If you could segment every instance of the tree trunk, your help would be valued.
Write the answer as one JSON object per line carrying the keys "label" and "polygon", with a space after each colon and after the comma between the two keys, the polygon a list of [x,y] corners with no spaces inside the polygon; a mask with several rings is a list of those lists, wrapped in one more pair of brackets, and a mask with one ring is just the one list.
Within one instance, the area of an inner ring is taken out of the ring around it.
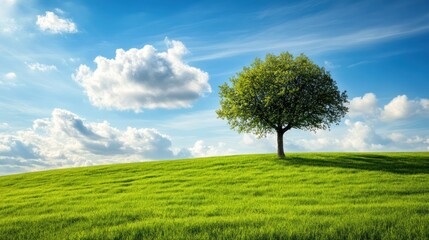
{"label": "tree trunk", "polygon": [[277,153],[279,158],[283,159],[285,158],[283,142],[283,138],[284,132],[280,130],[281,131],[277,131]]}

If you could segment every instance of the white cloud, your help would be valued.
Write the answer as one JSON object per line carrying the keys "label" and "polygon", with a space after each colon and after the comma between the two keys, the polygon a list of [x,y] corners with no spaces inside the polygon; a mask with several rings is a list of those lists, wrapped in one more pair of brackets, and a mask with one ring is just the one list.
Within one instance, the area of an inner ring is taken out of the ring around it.
{"label": "white cloud", "polygon": [[[350,100],[348,117],[344,121],[339,127],[335,127],[330,131],[318,131],[315,133],[311,133],[294,130],[286,133],[284,140],[286,151],[411,151],[424,151],[429,147],[424,143],[429,133],[425,130],[416,133],[415,131],[402,129],[395,125],[386,123],[385,120],[407,119],[420,124],[421,119],[429,116],[429,99],[410,100],[404,95],[396,97],[382,109],[378,106],[378,102],[375,94],[371,93],[367,93],[360,97],[356,97]],[[265,138],[259,139],[251,134],[243,134],[241,140],[241,147],[251,147],[250,152],[254,152],[258,150],[262,150],[262,152],[274,152],[276,145],[276,139],[275,135],[270,135]],[[357,121],[351,119],[356,117],[363,117]]]}
{"label": "white cloud", "polygon": [[[95,123],[86,121],[74,113],[61,109],[54,109],[50,118],[34,120],[32,128],[24,131],[19,131],[13,134],[0,134],[0,166],[19,167],[20,171],[25,171],[64,167],[83,166],[96,164],[126,162],[160,159],[170,159],[178,157],[173,153],[171,139],[166,135],[159,133],[156,129],[136,128],[129,127],[125,130],[120,130],[111,126],[108,122]],[[5,173],[0,171],[0,175]]]}
{"label": "white cloud", "polygon": [[[350,102],[350,111],[348,116],[340,126],[331,128],[331,131],[324,131],[320,130],[315,133],[299,131],[294,129],[286,133],[284,140],[286,152],[291,151],[426,151],[429,147],[428,133],[426,129],[416,132],[413,128],[407,129],[401,129],[401,125],[387,123],[383,121],[383,110],[378,105],[376,95],[372,93],[368,93],[363,96],[354,98]],[[276,149],[276,136],[270,134],[265,138],[259,139],[255,136],[251,134],[242,134],[240,140],[228,142],[229,146],[232,144],[237,145],[239,151],[246,150],[246,153],[265,152],[274,152]],[[422,118],[428,116],[429,110],[429,99],[408,100],[404,94],[405,102],[412,105],[413,111],[406,117],[415,116],[412,118],[408,118],[408,121],[415,121],[420,125]],[[351,117],[364,117],[357,121]],[[391,102],[396,103],[398,98],[393,98]]]}
{"label": "white cloud", "polygon": [[38,14],[36,23],[42,31],[45,31],[50,32],[55,34],[66,33],[74,33],[78,32],[76,25],[72,20],[68,19],[63,19],[58,16],[54,13],[50,11],[46,11],[44,17],[43,15],[39,15]]}
{"label": "white cloud", "polygon": [[362,65],[368,64],[373,62],[375,60],[362,60],[364,61],[360,61],[349,65],[346,67],[351,68],[356,67]]}
{"label": "white cloud", "polygon": [[54,65],[48,65],[39,63],[35,62],[37,63],[30,63],[26,65],[32,70],[35,71],[45,72],[57,70],[57,67]]}
{"label": "white cloud", "polygon": [[293,139],[286,139],[286,146],[290,146],[292,149],[300,151],[425,151],[428,147],[425,141],[428,137],[429,132],[425,131],[420,132],[419,135],[399,129],[399,130],[392,130],[384,128],[386,124],[380,121],[359,121],[353,122],[349,119],[345,119],[345,128],[336,129],[335,133],[324,131],[324,133],[319,135],[315,134],[309,137],[301,137]]}
{"label": "white cloud", "polygon": [[426,139],[423,138],[419,136],[415,136],[411,138],[408,138],[406,141],[406,143],[424,143]]}
{"label": "white cloud", "polygon": [[391,121],[404,119],[417,115],[429,116],[429,99],[413,100],[408,100],[408,97],[405,95],[399,95],[393,99],[386,105],[385,105],[380,117],[384,121]]}
{"label": "white cloud", "polygon": [[[342,26],[336,33],[333,38],[330,31],[325,29],[330,29],[329,24],[336,21],[326,19],[322,19],[330,14],[323,13],[318,16],[317,15],[306,18],[296,19],[296,21],[284,22],[277,25],[272,25],[259,32],[254,32],[250,35],[239,35],[232,37],[230,41],[216,42],[199,47],[202,54],[193,58],[192,61],[201,61],[231,57],[249,53],[260,52],[269,52],[287,49],[291,49],[297,53],[304,52],[312,54],[330,52],[334,50],[355,48],[355,47],[390,41],[402,37],[427,32],[429,27],[425,22],[421,20],[397,23],[392,22],[383,26],[363,25],[353,28],[346,24]],[[332,12],[333,19],[338,18],[338,12]],[[315,22],[321,23],[322,27],[316,27]],[[311,31],[312,34],[305,34]],[[302,26],[297,29],[296,26]],[[287,36],[283,35],[287,32]]]}
{"label": "white cloud", "polygon": [[345,125],[347,127],[333,133],[329,131],[325,131],[315,134],[307,135],[307,137],[295,137],[291,139],[287,138],[285,140],[285,146],[296,151],[382,151],[388,142],[381,136],[367,123],[361,121],[353,122],[346,118]]}
{"label": "white cloud", "polygon": [[420,107],[421,106],[423,111],[429,111],[429,99],[421,99],[419,103],[420,103]]}
{"label": "white cloud", "polygon": [[77,62],[81,59],[79,58],[75,58],[71,57],[67,60],[73,63]]}
{"label": "white cloud", "polygon": [[16,73],[12,72],[10,72],[6,74],[5,73],[4,77],[9,80],[12,80],[16,78],[17,77]]}
{"label": "white cloud", "polygon": [[429,150],[429,138],[416,135],[412,136],[407,136],[401,133],[395,132],[391,133],[388,137],[396,146],[408,147],[411,147],[412,149],[417,151],[421,151],[425,149]]}
{"label": "white cloud", "polygon": [[356,97],[351,100],[350,101],[349,106],[349,110],[348,115],[351,117],[355,117],[360,116],[367,117],[372,116],[378,112],[377,99],[375,94],[371,93],[367,93],[362,97]]}
{"label": "white cloud", "polygon": [[348,122],[349,127],[346,134],[344,138],[339,141],[338,142],[344,150],[353,151],[371,151],[378,150],[382,149],[382,138],[378,135],[375,132],[367,123],[359,121],[354,123]]}
{"label": "white cloud", "polygon": [[17,85],[16,84],[16,77],[17,77],[16,73],[12,72],[11,72],[4,74],[3,77],[0,77],[0,85],[13,86]]}
{"label": "white cloud", "polygon": [[324,61],[324,66],[328,69],[333,69],[341,67],[339,66],[341,65],[337,65],[329,61],[324,60],[326,61]]}
{"label": "white cloud", "polygon": [[401,120],[416,116],[421,117],[425,117],[429,116],[429,99],[425,99],[409,100],[406,95],[399,95],[391,100],[391,101],[382,108],[378,107],[378,101],[376,95],[372,93],[367,93],[362,97],[356,97],[351,100],[350,99],[348,116],[352,118],[357,117],[363,117],[367,119],[372,119],[378,121],[390,121]]}
{"label": "white cloud", "polygon": [[196,141],[193,147],[189,148],[189,152],[195,157],[206,157],[211,156],[230,155],[235,153],[237,152],[233,149],[228,147],[225,143],[221,142],[219,142],[215,145],[206,145],[203,140],[200,140]]}
{"label": "white cloud", "polygon": [[413,114],[415,111],[413,102],[409,101],[406,95],[401,95],[396,97],[395,97],[391,102],[384,106],[384,109],[382,113],[382,119],[387,120],[393,120],[405,118]]}
{"label": "white cloud", "polygon": [[140,49],[133,48],[126,51],[122,49],[117,49],[115,59],[110,59],[100,56],[96,57],[94,61],[97,66],[93,72],[87,65],[81,65],[72,76],[74,80],[80,84],[84,89],[89,98],[91,103],[97,107],[111,109],[141,111],[143,107],[148,109],[161,108],[177,108],[190,107],[193,102],[205,93],[210,93],[211,89],[208,83],[208,74],[197,68],[188,65],[182,61],[182,56],[188,51],[181,41],[166,41],[170,48],[165,52],[158,52],[152,45],[147,45]]}
{"label": "white cloud", "polygon": [[396,142],[403,142],[406,138],[403,134],[395,132],[392,133],[387,136],[391,141]]}
{"label": "white cloud", "polygon": [[59,14],[64,14],[65,13],[62,9],[58,8],[53,9],[56,11],[54,12],[57,12]]}

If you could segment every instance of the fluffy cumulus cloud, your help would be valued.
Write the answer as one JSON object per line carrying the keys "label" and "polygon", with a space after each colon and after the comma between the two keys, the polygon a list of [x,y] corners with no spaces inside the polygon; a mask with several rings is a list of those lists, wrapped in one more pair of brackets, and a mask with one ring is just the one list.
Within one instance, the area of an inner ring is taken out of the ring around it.
{"label": "fluffy cumulus cloud", "polygon": [[376,98],[375,94],[371,93],[367,93],[362,97],[356,97],[349,101],[349,110],[348,115],[351,117],[363,116],[365,117],[372,116],[378,112],[377,98]]}
{"label": "fluffy cumulus cloud", "polygon": [[[288,132],[285,136],[284,143],[286,151],[296,151],[300,152],[313,151],[359,151],[354,147],[357,145],[347,144],[345,143],[352,138],[348,135],[356,135],[350,128],[346,128],[339,132],[334,133],[327,131],[320,131],[313,133],[308,133],[301,135],[296,135],[296,131],[294,132]],[[276,137],[272,135],[272,143],[274,147],[276,143]],[[347,125],[351,123],[350,121],[347,121]],[[356,139],[356,143],[360,140]]]}
{"label": "fluffy cumulus cloud", "polygon": [[367,93],[360,97],[355,97],[349,101],[349,109],[348,116],[352,118],[361,117],[368,119],[372,119],[378,121],[382,121],[387,122],[399,120],[409,119],[415,117],[429,117],[429,99],[421,99],[409,100],[406,95],[399,95],[391,100],[391,101],[382,107],[379,107],[377,98],[375,94],[371,93]]}
{"label": "fluffy cumulus cloud", "polygon": [[83,166],[96,164],[139,161],[157,159],[169,159],[180,157],[173,153],[171,139],[155,129],[135,128],[129,127],[125,130],[120,130],[111,126],[108,122],[89,122],[71,112],[61,109],[54,109],[50,118],[40,119],[35,120],[31,129],[10,134],[0,134],[0,174],[62,167]]}
{"label": "fluffy cumulus cloud", "polygon": [[378,123],[359,121],[352,121],[346,118],[345,126],[338,130],[334,133],[326,131],[321,134],[313,134],[309,136],[288,138],[285,139],[285,149],[291,151],[340,151],[351,152],[382,151],[425,151],[429,149],[429,141],[425,142],[429,139],[429,134],[424,132],[418,135],[407,133],[400,133],[395,131],[383,129]]}
{"label": "fluffy cumulus cloud", "polygon": [[37,63],[26,63],[29,68],[33,71],[47,72],[57,70],[57,67],[54,65],[48,65],[36,62]]}
{"label": "fluffy cumulus cloud", "polygon": [[418,115],[429,116],[429,99],[411,100],[410,101],[406,95],[399,95],[393,99],[386,105],[385,105],[381,114],[381,119],[385,121],[391,121],[404,119]]}
{"label": "fluffy cumulus cloud", "polygon": [[353,122],[346,120],[345,123],[348,127],[347,131],[345,135],[341,140],[335,142],[343,149],[351,151],[375,151],[384,149],[382,143],[385,143],[385,140],[375,132],[373,128],[366,123],[361,121]]}
{"label": "fluffy cumulus cloud", "polygon": [[138,112],[144,109],[165,108],[169,109],[176,108],[190,107],[195,100],[206,93],[210,93],[211,89],[208,80],[208,74],[198,68],[187,65],[182,59],[183,55],[188,52],[185,46],[181,41],[174,41],[165,40],[169,47],[166,52],[159,52],[152,45],[147,45],[140,49],[133,48],[126,51],[122,49],[117,49],[115,58],[111,59],[100,56],[96,57],[94,61],[96,65],[95,70],[91,70],[87,65],[81,65],[71,77],[82,86],[88,96],[91,103],[96,106],[102,108],[124,110],[133,110]]}
{"label": "fluffy cumulus cloud", "polygon": [[407,136],[402,133],[397,132],[393,132],[387,136],[392,142],[398,145],[405,146],[409,145],[414,146],[413,150],[420,151],[428,151],[429,149],[429,137],[424,137],[416,135],[412,136]]}
{"label": "fluffy cumulus cloud", "polygon": [[63,19],[61,18],[53,12],[49,11],[45,11],[45,15],[39,15],[38,14],[36,23],[42,31],[44,31],[56,34],[67,33],[74,33],[78,32],[76,25],[72,20],[68,19]]}

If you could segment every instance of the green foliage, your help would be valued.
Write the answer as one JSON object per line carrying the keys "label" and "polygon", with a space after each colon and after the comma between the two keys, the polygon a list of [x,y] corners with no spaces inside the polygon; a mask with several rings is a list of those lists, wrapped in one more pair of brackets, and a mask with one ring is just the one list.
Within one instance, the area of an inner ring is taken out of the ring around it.
{"label": "green foliage", "polygon": [[317,66],[303,54],[295,58],[290,53],[282,53],[278,56],[267,54],[264,62],[258,58],[248,67],[244,67],[242,71],[230,79],[231,87],[226,83],[220,86],[220,109],[216,111],[220,118],[227,120],[231,127],[239,132],[250,132],[262,137],[268,133],[281,132],[283,133],[292,128],[307,130],[326,129],[333,123],[338,123],[348,110],[344,104],[348,101],[346,92],[339,92],[335,82],[326,70]]}
{"label": "green foliage", "polygon": [[287,159],[279,161],[275,155],[248,155],[185,160],[123,164],[47,171],[0,177],[0,239],[199,239],[429,239],[429,153],[312,153],[288,154]]}

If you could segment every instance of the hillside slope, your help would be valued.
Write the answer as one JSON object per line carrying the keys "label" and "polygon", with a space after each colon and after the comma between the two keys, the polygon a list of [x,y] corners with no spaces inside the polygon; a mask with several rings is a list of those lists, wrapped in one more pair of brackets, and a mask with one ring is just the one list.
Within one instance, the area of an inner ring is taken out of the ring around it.
{"label": "hillside slope", "polygon": [[0,177],[0,239],[191,239],[229,239],[233,238],[250,239],[315,239],[385,239],[429,239],[429,153],[321,153],[317,154],[289,154],[286,160],[278,160],[275,155],[247,155],[186,160],[138,163],[55,170]]}

